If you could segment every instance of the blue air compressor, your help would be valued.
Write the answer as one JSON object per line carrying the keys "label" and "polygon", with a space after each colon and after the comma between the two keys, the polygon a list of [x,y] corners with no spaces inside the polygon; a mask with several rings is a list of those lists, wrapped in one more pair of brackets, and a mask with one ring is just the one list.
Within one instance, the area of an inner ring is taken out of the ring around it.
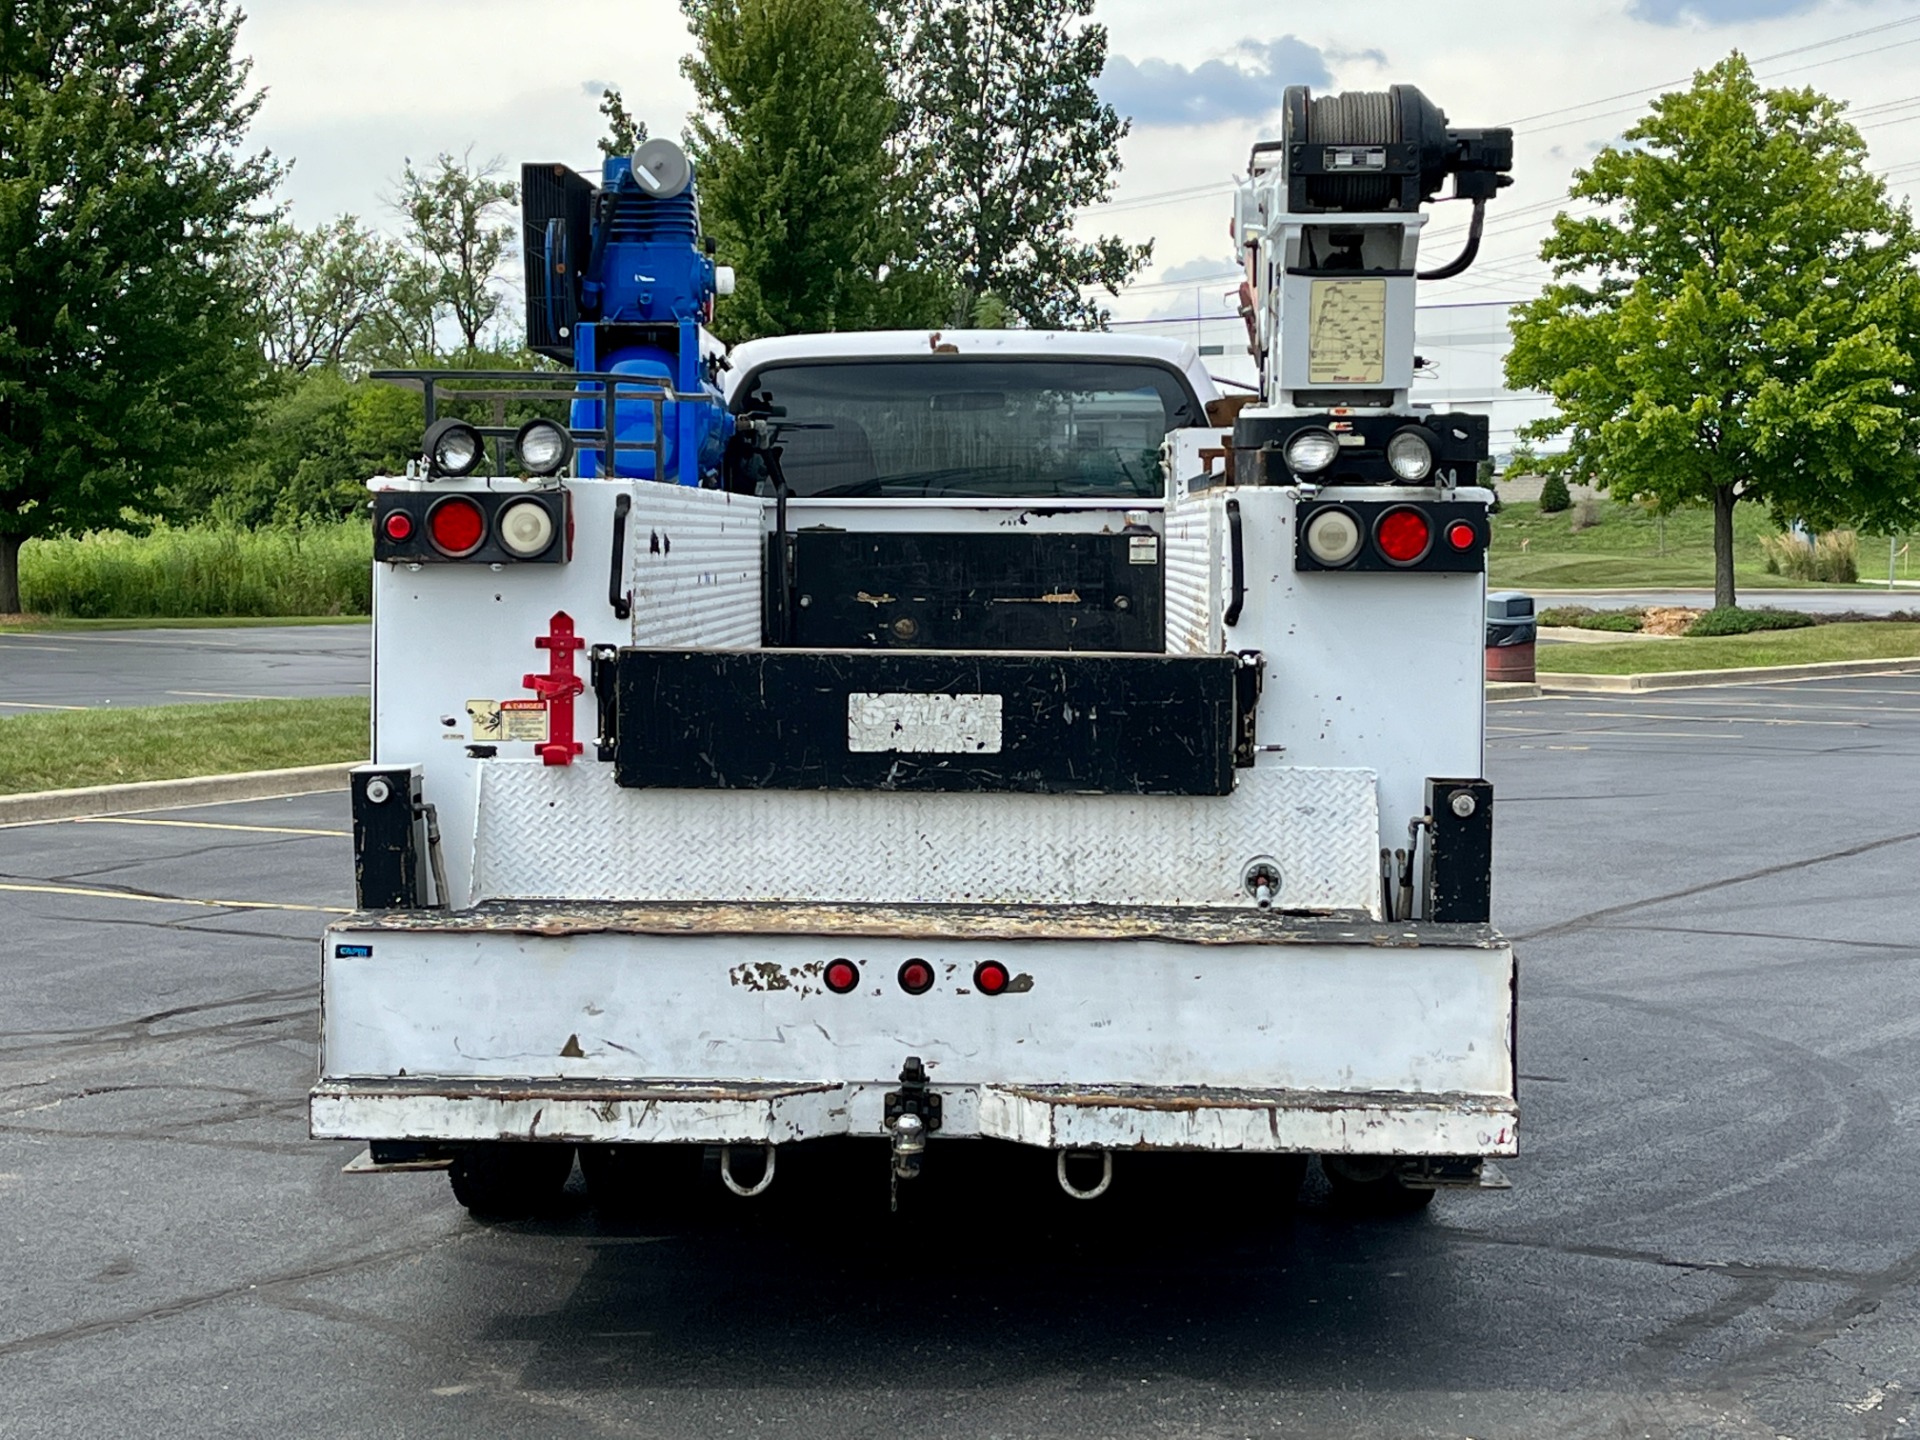
{"label": "blue air compressor", "polygon": [[[608,473],[693,486],[714,483],[732,424],[716,383],[721,347],[704,329],[716,296],[731,293],[731,271],[714,263],[711,244],[701,237],[694,169],[679,145],[652,138],[629,156],[608,157],[598,186],[563,164],[535,163],[522,166],[522,189],[528,342],[531,349],[583,372],[634,377],[633,389],[617,383],[612,428],[617,450],[611,462],[587,440],[581,444],[580,475]],[[576,432],[606,432],[602,382],[583,381],[572,404],[571,425]]]}

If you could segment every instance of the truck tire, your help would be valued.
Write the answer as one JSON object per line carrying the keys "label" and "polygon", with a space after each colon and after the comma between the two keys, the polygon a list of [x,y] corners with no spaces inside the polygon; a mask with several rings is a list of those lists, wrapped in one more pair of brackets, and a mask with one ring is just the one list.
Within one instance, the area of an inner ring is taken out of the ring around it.
{"label": "truck tire", "polygon": [[544,1210],[556,1202],[571,1172],[575,1147],[566,1144],[521,1142],[495,1142],[469,1146],[456,1153],[448,1173],[453,1193],[460,1204],[477,1217],[488,1219],[520,1219]]}
{"label": "truck tire", "polygon": [[1435,1191],[1429,1187],[1410,1187],[1401,1182],[1394,1162],[1384,1157],[1346,1157],[1322,1156],[1322,1169],[1328,1182],[1333,1207],[1355,1214],[1374,1216],[1410,1214],[1424,1209],[1431,1204]]}

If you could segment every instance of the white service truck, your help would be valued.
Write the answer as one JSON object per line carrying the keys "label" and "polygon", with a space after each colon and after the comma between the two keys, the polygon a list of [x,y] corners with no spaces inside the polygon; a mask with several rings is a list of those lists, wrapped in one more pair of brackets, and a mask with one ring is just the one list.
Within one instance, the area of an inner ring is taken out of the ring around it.
{"label": "white service truck", "polygon": [[476,1212],[525,1213],[552,1198],[578,1158],[595,1198],[626,1203],[650,1186],[708,1182],[749,1197],[776,1183],[781,1155],[833,1136],[869,1140],[899,1188],[976,1138],[1053,1151],[1059,1187],[1088,1200],[1122,1187],[1137,1151],[1285,1155],[1292,1182],[1317,1155],[1337,1195],[1380,1209],[1420,1205],[1438,1186],[1500,1184],[1490,1161],[1517,1149],[1514,953],[1490,923],[1492,791],[1484,778],[1485,418],[1427,413],[1410,403],[1415,258],[1424,206],[1447,177],[1478,211],[1511,163],[1504,132],[1456,132],[1413,90],[1288,100],[1286,137],[1257,151],[1236,212],[1260,394],[1225,402],[1192,347],[1169,340],[1015,330],[785,336],[722,349],[704,327],[729,278],[700,242],[691,167],[667,141],[608,162],[597,185],[556,165],[524,172],[530,340],[570,369],[527,374],[417,373],[430,421],[417,465],[375,482],[374,758],[352,778],[358,908],[324,935],[321,1075],[310,1097],[313,1135],[369,1142],[353,1169],[449,1168],[456,1196]]}

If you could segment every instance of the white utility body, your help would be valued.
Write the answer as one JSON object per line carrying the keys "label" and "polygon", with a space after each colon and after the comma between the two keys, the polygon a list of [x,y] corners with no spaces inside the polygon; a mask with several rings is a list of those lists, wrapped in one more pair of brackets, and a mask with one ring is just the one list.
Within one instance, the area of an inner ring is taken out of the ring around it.
{"label": "white utility body", "polygon": [[[737,433],[718,489],[625,473],[605,459],[542,478],[414,473],[375,480],[374,750],[354,785],[361,908],[324,937],[321,1074],[310,1101],[313,1134],[372,1142],[367,1169],[452,1164],[461,1198],[478,1209],[532,1203],[578,1146],[592,1186],[613,1182],[612,1156],[720,1154],[726,1184],[744,1194],[771,1180],[780,1148],[838,1136],[892,1145],[895,1176],[908,1180],[958,1137],[1040,1146],[1064,1156],[1082,1151],[1123,1187],[1126,1151],[1185,1150],[1327,1157],[1330,1178],[1423,1198],[1435,1185],[1495,1183],[1485,1159],[1516,1153],[1514,956],[1485,913],[1491,799],[1483,775],[1484,491],[1464,485],[1231,484],[1232,417],[1190,345],[1107,334],[920,331],[785,337],[735,346],[719,386]],[[1436,518],[1479,513],[1471,545],[1366,574],[1302,563],[1301,513],[1383,505]],[[446,563],[418,547],[460,534],[440,507],[467,496],[498,525],[528,495],[565,522],[543,563]],[[760,1181],[738,1183],[735,1152],[765,1147]]]}

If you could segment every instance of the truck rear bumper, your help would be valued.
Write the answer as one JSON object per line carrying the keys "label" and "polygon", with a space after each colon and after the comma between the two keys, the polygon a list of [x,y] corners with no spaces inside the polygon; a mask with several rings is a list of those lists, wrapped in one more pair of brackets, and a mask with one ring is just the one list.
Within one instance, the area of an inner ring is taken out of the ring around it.
{"label": "truck rear bumper", "polygon": [[[315,1137],[456,1143],[499,1140],[777,1145],[826,1136],[886,1136],[886,1099],[909,1056],[920,1060],[945,1110],[936,1138],[983,1137],[1060,1149],[1168,1149],[1420,1156],[1501,1156],[1515,1154],[1513,951],[1492,929],[1195,907],[522,903],[455,911],[371,913],[337,922],[324,941],[322,1072],[310,1106]],[[830,993],[823,971],[836,960],[859,971],[854,989]],[[1003,991],[982,993],[974,976],[990,960],[1010,973]],[[909,963],[937,978],[910,994],[901,975]]]}
{"label": "truck rear bumper", "polygon": [[[1055,1149],[1100,1150],[1130,1149],[1417,1156],[1515,1155],[1517,1110],[1510,1097],[1463,1094],[1358,1093],[1125,1085],[1097,1086],[982,1084],[937,1087],[946,1110],[939,1138],[985,1138]],[[617,1143],[781,1144],[834,1136],[883,1136],[882,1101],[888,1086],[876,1084],[644,1081],[460,1081],[403,1079],[322,1081],[311,1094],[311,1127],[316,1138],[465,1142],[523,1140]]]}

